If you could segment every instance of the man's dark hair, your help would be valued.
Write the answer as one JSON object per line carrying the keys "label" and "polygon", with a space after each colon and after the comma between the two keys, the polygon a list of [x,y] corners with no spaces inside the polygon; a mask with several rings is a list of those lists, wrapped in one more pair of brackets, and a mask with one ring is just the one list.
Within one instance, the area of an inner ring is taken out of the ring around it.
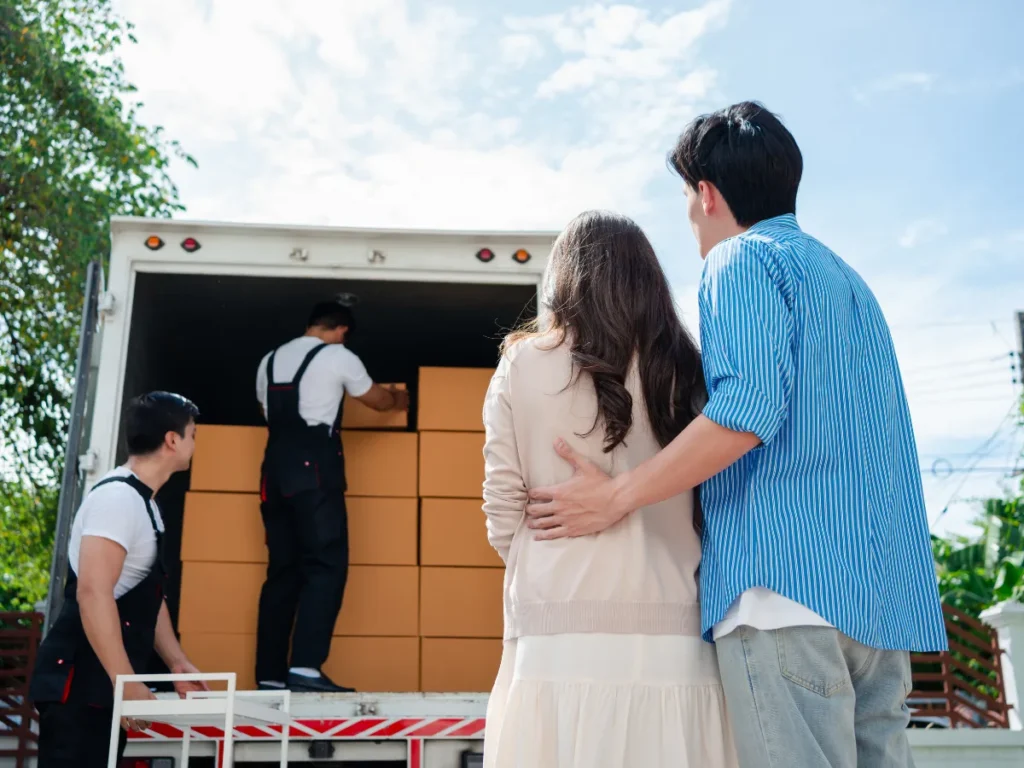
{"label": "man's dark hair", "polygon": [[701,181],[709,182],[719,190],[740,226],[748,227],[760,221],[780,215],[795,213],[797,193],[802,174],[802,155],[794,138],[777,117],[758,102],[742,102],[716,112],[698,117],[685,129],[668,158],[669,164],[683,179],[690,188],[695,190]]}
{"label": "man's dark hair", "polygon": [[167,433],[174,432],[184,437],[187,426],[198,419],[199,409],[193,402],[179,395],[167,392],[156,391],[133,398],[126,408],[124,419],[124,431],[129,456],[142,456],[151,454],[158,450],[165,440]]}
{"label": "man's dark hair", "polygon": [[311,311],[307,328],[321,328],[329,330],[334,330],[340,327],[347,327],[350,335],[355,331],[355,320],[352,310],[348,307],[336,301],[319,302]]}

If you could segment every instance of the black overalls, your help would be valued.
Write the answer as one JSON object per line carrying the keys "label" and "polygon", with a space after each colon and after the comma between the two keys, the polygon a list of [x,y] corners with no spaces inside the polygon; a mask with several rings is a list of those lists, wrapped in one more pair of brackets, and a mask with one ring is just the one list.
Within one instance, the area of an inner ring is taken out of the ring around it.
{"label": "black overalls", "polygon": [[[266,532],[269,559],[267,577],[260,597],[256,667],[256,681],[286,681],[289,666],[319,670],[328,656],[333,629],[341,606],[348,570],[348,533],[344,492],[346,488],[343,451],[340,437],[341,403],[333,425],[308,425],[299,412],[299,388],[310,362],[328,345],[322,344],[309,351],[290,383],[274,383],[275,351],[268,360],[266,412],[269,434],[262,471],[261,510]],[[289,637],[292,649],[290,665],[288,659]]]}
{"label": "black overalls", "polygon": [[[77,600],[77,574],[69,569],[61,612],[41,643],[30,685],[30,698],[41,712],[38,768],[98,768],[107,764],[113,706],[113,685],[86,637]],[[92,490],[109,483],[122,482],[133,487],[144,500],[157,543],[157,557],[147,576],[116,601],[125,649],[134,671],[140,673],[145,671],[153,654],[157,619],[164,600],[165,571],[162,556],[163,536],[157,526],[152,506],[153,491],[134,476],[108,478],[97,483]],[[123,754],[127,735],[122,730],[118,755]]]}

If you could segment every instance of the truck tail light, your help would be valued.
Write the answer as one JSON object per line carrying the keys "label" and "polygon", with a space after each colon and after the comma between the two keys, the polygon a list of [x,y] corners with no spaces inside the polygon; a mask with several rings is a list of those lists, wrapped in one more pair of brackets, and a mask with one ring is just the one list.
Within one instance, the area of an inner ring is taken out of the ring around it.
{"label": "truck tail light", "polygon": [[490,262],[494,259],[495,255],[491,249],[487,248],[483,248],[477,252],[476,257],[479,261],[486,263]]}
{"label": "truck tail light", "polygon": [[530,260],[531,256],[527,250],[523,249],[518,249],[512,256],[513,260],[520,264],[524,264]]}
{"label": "truck tail light", "polygon": [[164,246],[164,241],[159,237],[155,235],[152,235],[144,241],[146,247],[153,251],[157,251]]}
{"label": "truck tail light", "polygon": [[195,238],[187,237],[181,243],[182,249],[189,253],[197,252],[201,247],[199,243]]}

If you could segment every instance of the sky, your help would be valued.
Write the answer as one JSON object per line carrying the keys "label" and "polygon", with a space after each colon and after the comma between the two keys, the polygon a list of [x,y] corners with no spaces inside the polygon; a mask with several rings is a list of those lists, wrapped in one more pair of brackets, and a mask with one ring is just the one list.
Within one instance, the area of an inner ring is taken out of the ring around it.
{"label": "sky", "polygon": [[585,208],[609,208],[631,215],[645,228],[663,261],[687,323],[696,331],[696,288],[702,266],[685,214],[681,182],[666,169],[665,155],[690,118],[744,99],[757,99],[782,117],[802,147],[805,171],[798,202],[799,222],[861,272],[876,293],[892,327],[914,418],[930,518],[936,532],[969,532],[979,498],[1002,491],[1024,441],[1014,425],[1016,312],[1024,309],[1024,58],[1019,41],[1024,5],[1016,0],[861,0],[845,3],[816,0],[693,0],[623,4],[390,0],[114,0],[117,10],[136,25],[137,43],[122,50],[128,78],[138,87],[145,121],[163,126],[198,161],[198,171],[180,163],[173,169],[189,219],[381,227],[558,229]]}

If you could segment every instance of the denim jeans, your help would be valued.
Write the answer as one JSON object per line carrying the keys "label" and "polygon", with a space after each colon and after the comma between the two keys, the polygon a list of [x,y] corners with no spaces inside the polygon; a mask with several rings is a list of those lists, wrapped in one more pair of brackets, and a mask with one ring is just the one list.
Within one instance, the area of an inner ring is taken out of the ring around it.
{"label": "denim jeans", "polygon": [[878,650],[864,646],[830,627],[795,627],[766,631],[743,626],[715,642],[741,768],[914,768],[906,731],[910,713],[905,703],[911,689],[910,659],[907,652]]}

